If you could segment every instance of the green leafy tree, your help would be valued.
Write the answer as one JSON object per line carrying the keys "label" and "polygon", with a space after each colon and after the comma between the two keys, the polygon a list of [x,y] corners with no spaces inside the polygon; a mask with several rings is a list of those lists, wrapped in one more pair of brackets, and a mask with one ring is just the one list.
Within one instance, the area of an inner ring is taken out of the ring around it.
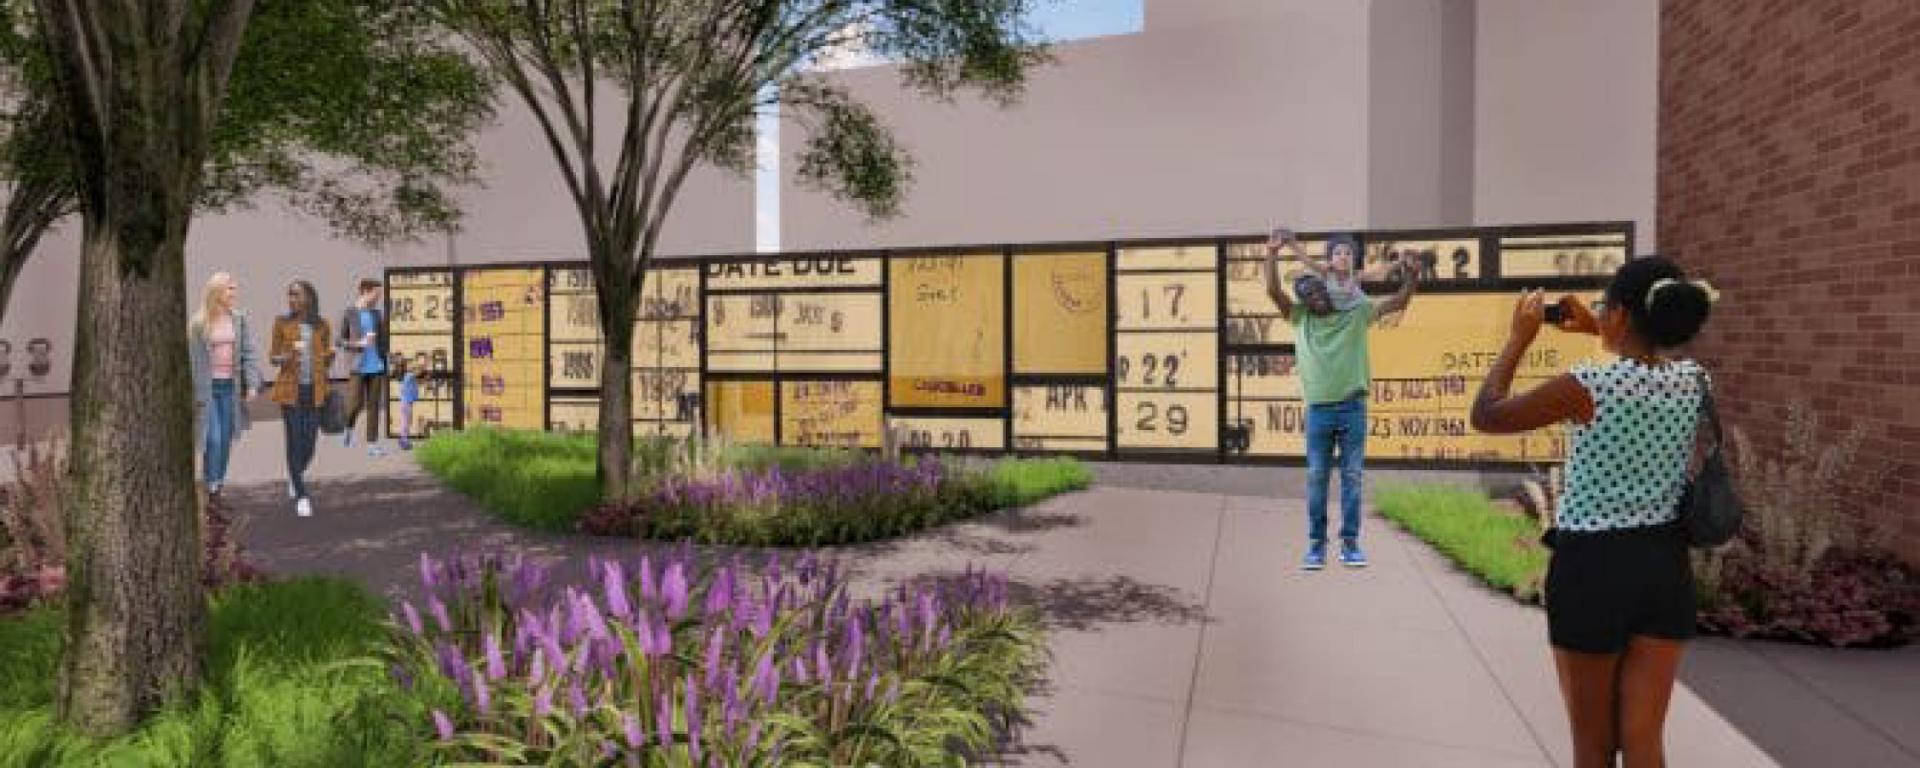
{"label": "green leafy tree", "polygon": [[[414,0],[435,13],[534,114],[579,216],[596,286],[604,344],[596,469],[604,499],[625,497],[631,480],[631,335],[638,299],[665,223],[688,174],[701,163],[744,174],[752,168],[756,116],[775,105],[810,129],[796,171],[800,178],[880,218],[897,214],[910,178],[910,159],[872,110],[814,68],[824,57],[855,48],[898,62],[906,84],[935,99],[972,88],[1005,106],[1019,96],[1030,68],[1046,60],[1046,51],[1025,19],[1036,0]],[[599,117],[610,110],[620,117],[620,129],[603,133]]]}
{"label": "green leafy tree", "polygon": [[[248,24],[221,113],[211,135],[207,168],[196,199],[196,212],[219,213],[252,206],[262,198],[274,198],[293,209],[329,223],[337,234],[374,247],[456,227],[460,216],[449,191],[475,181],[477,159],[468,139],[492,114],[492,86],[481,69],[434,34],[414,8],[380,0],[299,0],[263,3]],[[0,318],[4,316],[13,288],[46,231],[78,210],[77,170],[46,51],[29,1],[6,0],[7,24],[0,31],[0,91],[10,102],[0,114],[0,178],[6,178],[7,206],[0,224]]]}
{"label": "green leafy tree", "polygon": [[[278,189],[297,207],[320,213],[346,233],[371,241],[446,224],[453,212],[439,185],[470,175],[473,156],[448,138],[477,124],[488,111],[488,88],[464,58],[405,28],[417,16],[372,2],[275,0],[256,14],[254,0],[36,0],[8,3],[6,135],[0,150],[13,186],[4,231],[9,258],[23,260],[50,223],[77,211],[82,221],[79,304],[72,386],[70,461],[73,493],[66,511],[68,547],[67,640],[57,705],[64,720],[83,732],[105,735],[126,731],[166,699],[190,694],[199,681],[206,606],[198,571],[200,545],[192,477],[191,390],[187,369],[184,249],[194,212],[244,204],[257,190]],[[17,277],[19,261],[8,261],[7,282]]]}

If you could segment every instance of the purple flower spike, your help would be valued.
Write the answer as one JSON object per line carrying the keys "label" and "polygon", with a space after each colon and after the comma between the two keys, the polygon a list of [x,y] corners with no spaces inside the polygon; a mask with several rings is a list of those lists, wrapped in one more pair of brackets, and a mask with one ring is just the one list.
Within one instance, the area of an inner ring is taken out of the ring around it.
{"label": "purple flower spike", "polygon": [[793,658],[792,665],[794,674],[794,678],[798,683],[805,684],[808,682],[808,672],[804,661],[799,656]]}
{"label": "purple flower spike", "polygon": [[473,676],[471,680],[474,694],[474,699],[476,706],[481,713],[490,713],[490,691],[483,676]]}
{"label": "purple flower spike", "polygon": [[880,680],[880,675],[878,671],[874,671],[870,676],[865,686],[863,699],[866,701],[872,701],[877,687]]}
{"label": "purple flower spike", "polygon": [[658,601],[659,595],[654,576],[654,570],[649,557],[643,555],[640,562],[640,585],[641,597],[644,602],[653,603]]}
{"label": "purple flower spike", "polygon": [[420,615],[411,602],[403,600],[401,606],[405,624],[411,634],[417,637],[423,634],[423,624]]}
{"label": "purple flower spike", "polygon": [[720,686],[723,696],[723,710],[725,718],[725,737],[731,739],[735,732],[736,727],[744,713],[744,706],[739,694],[739,689],[736,671],[730,666],[723,676]]}
{"label": "purple flower spike", "polygon": [[444,677],[457,682],[462,681],[468,672],[458,649],[447,641],[442,641],[436,645],[436,658],[440,671]]}
{"label": "purple flower spike", "polygon": [[685,685],[686,710],[684,714],[687,725],[689,744],[692,758],[697,762],[701,759],[702,710],[700,704],[700,690],[690,672]]}
{"label": "purple flower spike", "polygon": [[733,599],[732,569],[723,569],[715,579],[707,594],[707,598],[704,606],[706,615],[711,616],[721,614],[732,605]]}
{"label": "purple flower spike", "polygon": [[431,714],[439,740],[444,742],[453,740],[455,734],[454,725],[450,718],[442,710],[434,709]]}
{"label": "purple flower spike", "polygon": [[663,749],[671,749],[673,733],[673,719],[674,703],[669,691],[663,690],[657,694],[656,707],[656,737],[659,744]]}
{"label": "purple flower spike", "polygon": [[578,718],[583,717],[588,708],[588,702],[580,684],[577,680],[569,683],[569,701],[573,717]]}
{"label": "purple flower spike", "polygon": [[817,676],[823,686],[832,686],[834,678],[826,644],[816,643],[813,650]]}
{"label": "purple flower spike", "polygon": [[495,634],[489,632],[483,636],[483,649],[486,665],[486,675],[488,679],[498,681],[506,676],[507,671],[500,644]]}
{"label": "purple flower spike", "polygon": [[653,631],[654,621],[649,612],[643,609],[638,614],[635,624],[637,639],[642,655],[648,658],[652,658],[663,653],[658,644],[657,637]]}
{"label": "purple flower spike", "polygon": [[604,587],[609,613],[622,620],[630,620],[633,614],[626,586],[624,571],[618,562],[609,561],[604,568]]}
{"label": "purple flower spike", "polygon": [[772,654],[763,654],[757,665],[752,680],[752,687],[761,702],[772,702],[777,694],[779,675],[778,671],[773,661]]}
{"label": "purple flower spike", "polygon": [[656,617],[654,628],[656,643],[661,654],[670,654],[673,650],[673,636],[670,624],[664,617]]}
{"label": "purple flower spike", "polygon": [[849,657],[848,664],[848,677],[856,676],[863,660],[865,641],[865,631],[862,617],[857,614],[852,617],[847,625],[847,635],[846,646]]}
{"label": "purple flower spike", "polygon": [[744,753],[751,756],[760,742],[762,725],[760,721],[755,721],[749,730],[744,746]]}
{"label": "purple flower spike", "polygon": [[667,568],[662,587],[666,610],[670,620],[677,621],[685,616],[688,607],[689,589],[684,567],[680,562],[673,562]]}
{"label": "purple flower spike", "polygon": [[624,739],[628,748],[636,750],[640,749],[645,742],[645,736],[638,718],[630,712],[622,712],[620,717]]}
{"label": "purple flower spike", "polygon": [[544,718],[551,712],[553,687],[541,685],[537,688],[533,702],[533,718],[538,719]]}
{"label": "purple flower spike", "polygon": [[438,587],[440,581],[437,573],[437,569],[434,561],[426,552],[422,551],[419,556],[419,570],[423,591],[432,592]]}
{"label": "purple flower spike", "polygon": [[428,605],[430,613],[442,632],[452,632],[452,623],[446,605],[437,597],[429,597]]}
{"label": "purple flower spike", "polygon": [[710,636],[705,656],[706,675],[705,682],[710,687],[716,683],[721,667],[721,661],[724,650],[724,627],[716,627]]}

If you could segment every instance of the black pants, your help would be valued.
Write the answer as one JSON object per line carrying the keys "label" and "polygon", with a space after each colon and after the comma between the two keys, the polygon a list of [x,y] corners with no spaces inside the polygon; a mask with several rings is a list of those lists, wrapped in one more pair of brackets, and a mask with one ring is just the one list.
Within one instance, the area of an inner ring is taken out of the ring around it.
{"label": "black pants", "polygon": [[286,455],[289,480],[296,498],[308,497],[303,475],[314,458],[320,423],[320,409],[311,405],[313,398],[313,387],[309,385],[299,385],[297,406],[282,406],[283,423],[285,428]]}
{"label": "black pants", "polygon": [[366,439],[369,444],[378,442],[381,433],[379,416],[381,407],[385,401],[387,377],[383,374],[372,374],[354,373],[351,378],[348,397],[346,430],[350,433],[363,409],[366,414]]}

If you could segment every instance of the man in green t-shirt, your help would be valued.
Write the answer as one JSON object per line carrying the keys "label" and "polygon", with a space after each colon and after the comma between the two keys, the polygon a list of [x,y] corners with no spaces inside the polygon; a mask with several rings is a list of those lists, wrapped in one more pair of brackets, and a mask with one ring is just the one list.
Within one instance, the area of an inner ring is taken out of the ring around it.
{"label": "man in green t-shirt", "polygon": [[1336,454],[1341,478],[1341,562],[1350,567],[1364,567],[1367,562],[1359,543],[1365,443],[1368,430],[1367,399],[1370,388],[1368,330],[1375,319],[1406,309],[1416,288],[1418,269],[1402,268],[1400,291],[1377,304],[1363,295],[1341,307],[1330,296],[1327,279],[1358,285],[1361,257],[1358,243],[1352,236],[1336,235],[1329,239],[1324,267],[1301,275],[1293,281],[1297,302],[1281,287],[1280,251],[1292,249],[1296,258],[1302,258],[1292,232],[1277,229],[1268,245],[1267,291],[1294,328],[1296,358],[1306,409],[1306,449],[1308,468],[1309,547],[1302,564],[1308,570],[1321,570],[1326,563],[1328,486]]}

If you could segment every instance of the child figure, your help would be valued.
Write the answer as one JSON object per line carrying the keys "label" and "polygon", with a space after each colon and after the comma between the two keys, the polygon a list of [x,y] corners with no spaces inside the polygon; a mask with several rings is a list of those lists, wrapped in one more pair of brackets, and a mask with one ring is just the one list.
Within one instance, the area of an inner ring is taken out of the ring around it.
{"label": "child figure", "polygon": [[1365,297],[1360,284],[1362,261],[1357,241],[1350,235],[1338,234],[1328,238],[1325,257],[1317,257],[1306,254],[1299,244],[1292,230],[1278,227],[1271,234],[1268,246],[1292,250],[1307,272],[1321,279],[1326,286],[1335,311],[1343,312],[1359,304]]}
{"label": "child figure", "polygon": [[413,427],[412,408],[419,395],[419,387],[416,373],[408,363],[404,356],[396,356],[394,367],[400,374],[400,413],[399,444],[403,451],[411,451],[411,432]]}

